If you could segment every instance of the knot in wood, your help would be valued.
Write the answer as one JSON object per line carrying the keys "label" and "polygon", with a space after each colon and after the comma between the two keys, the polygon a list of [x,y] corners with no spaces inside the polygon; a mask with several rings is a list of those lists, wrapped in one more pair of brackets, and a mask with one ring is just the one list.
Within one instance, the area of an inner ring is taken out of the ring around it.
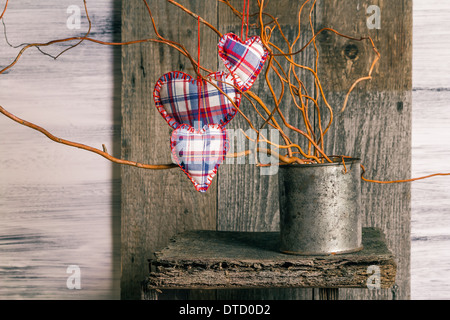
{"label": "knot in wood", "polygon": [[347,44],[344,49],[344,53],[347,58],[351,60],[355,60],[358,57],[359,51],[358,47],[354,44]]}

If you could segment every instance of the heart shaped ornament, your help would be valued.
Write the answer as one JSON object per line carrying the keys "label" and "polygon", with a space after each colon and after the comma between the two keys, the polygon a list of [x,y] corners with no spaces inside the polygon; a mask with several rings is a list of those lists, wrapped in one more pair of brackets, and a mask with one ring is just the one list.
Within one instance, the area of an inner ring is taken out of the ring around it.
{"label": "heart shaped ornament", "polygon": [[154,100],[157,108],[161,114],[170,126],[175,129],[184,124],[197,128],[202,128],[206,125],[211,124],[217,124],[223,127],[230,122],[236,114],[241,100],[241,93],[235,87],[236,85],[232,76],[223,72],[214,73],[207,76],[208,81],[201,79],[194,79],[189,75],[179,71],[173,71],[162,76],[157,82],[154,89]]}
{"label": "heart shaped ornament", "polygon": [[227,133],[225,129],[218,125],[210,125],[204,126],[201,130],[197,130],[188,125],[182,125],[173,131],[171,138],[171,147],[173,158],[175,161],[186,174],[194,185],[196,190],[203,193],[207,191],[217,173],[219,167],[225,158],[229,148],[229,143]]}
{"label": "heart shaped ornament", "polygon": [[239,37],[232,33],[224,34],[219,42],[218,47],[219,56],[223,61],[226,67],[235,78],[235,80],[240,89],[244,92],[250,89],[256,80],[256,79],[262,70],[269,53],[258,36],[249,37],[244,43]]}

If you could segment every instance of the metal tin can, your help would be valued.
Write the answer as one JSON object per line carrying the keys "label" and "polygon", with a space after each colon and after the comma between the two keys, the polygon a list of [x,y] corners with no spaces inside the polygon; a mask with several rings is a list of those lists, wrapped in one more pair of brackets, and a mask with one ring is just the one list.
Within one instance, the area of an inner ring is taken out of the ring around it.
{"label": "metal tin can", "polygon": [[323,255],[353,253],[362,250],[362,230],[360,213],[361,175],[361,161],[357,159],[345,159],[345,162],[322,164],[281,166],[279,174],[280,200],[280,223],[281,251],[286,254],[307,255]]}

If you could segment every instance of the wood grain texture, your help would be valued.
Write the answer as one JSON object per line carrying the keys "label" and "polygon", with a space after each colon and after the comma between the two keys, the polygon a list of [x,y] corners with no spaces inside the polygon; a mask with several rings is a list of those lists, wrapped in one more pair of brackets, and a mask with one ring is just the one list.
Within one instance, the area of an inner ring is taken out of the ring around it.
{"label": "wood grain texture", "polygon": [[[2,298],[116,298],[119,294],[117,281],[120,267],[118,251],[120,195],[120,178],[116,168],[97,157],[51,143],[36,133],[20,127],[4,118],[0,119],[1,143],[0,189],[1,239],[2,250],[0,254],[2,281],[0,292]],[[19,116],[47,126],[57,135],[95,145],[107,144],[109,152],[119,153],[120,95],[120,54],[107,47],[84,44],[56,61],[52,61],[38,52],[29,51],[15,68],[2,76],[0,88],[1,103]],[[412,2],[373,1],[382,8],[382,30],[366,31],[365,1],[350,1],[349,10],[338,1],[330,1],[335,7],[322,13],[323,25],[332,25],[342,31],[367,33],[375,37],[384,57],[380,65],[385,76],[360,87],[352,97],[346,117],[336,120],[345,125],[346,130],[330,133],[343,138],[329,144],[329,149],[342,153],[368,153],[364,160],[371,178],[403,178],[408,168],[409,115],[411,108],[407,78],[397,77],[410,71],[402,69],[402,57],[408,62],[411,42],[408,42],[408,25],[395,10],[403,9],[407,14]],[[184,177],[173,178],[175,172],[140,177],[140,170],[127,170],[129,199],[124,209],[131,209],[137,218],[128,231],[137,233],[132,250],[147,259],[154,247],[139,249],[139,240],[148,236],[152,243],[166,243],[170,231],[188,229],[192,226],[215,226],[214,214],[223,221],[217,226],[232,230],[275,230],[277,226],[276,204],[263,199],[275,199],[277,192],[272,177],[260,178],[258,172],[251,167],[240,165],[244,167],[230,173],[232,184],[246,176],[250,185],[254,179],[266,179],[271,188],[264,189],[256,184],[249,190],[238,190],[221,193],[220,184],[216,191],[220,194],[238,199],[217,204],[222,210],[210,212],[204,221],[201,216],[191,217],[194,207],[191,193],[180,200],[165,197],[178,184],[167,181],[176,180],[190,188]],[[366,196],[365,221],[368,226],[380,226],[386,231],[389,245],[400,258],[399,278],[403,286],[402,297],[407,297],[408,257],[409,227],[407,203],[408,186],[367,186],[364,192]],[[65,25],[67,19],[66,8],[75,1],[29,1],[12,1],[5,17],[10,41],[16,44],[82,34],[88,26],[83,19],[82,29],[69,31]],[[97,0],[88,2],[96,28],[93,35],[104,40],[119,40],[121,1]],[[139,160],[142,155],[147,155],[149,161],[159,160],[154,147],[133,149],[138,143],[129,143],[131,138],[148,140],[154,136],[164,148],[167,142],[160,130],[165,124],[149,125],[141,118],[148,111],[143,108],[132,116],[142,126],[135,132],[125,132],[124,148],[130,157]],[[173,51],[151,46],[140,54],[140,46],[135,46],[128,60],[151,60],[156,73],[149,73],[151,69],[136,62],[131,70],[141,77],[171,70]],[[284,290],[255,290],[243,294],[234,291],[221,293],[221,297],[241,299],[247,297],[302,299],[301,295]],[[67,264],[80,263],[86,285],[80,292],[68,291],[65,285]],[[131,37],[151,34],[142,6],[136,30],[129,16],[127,24]],[[155,188],[165,191],[156,195],[164,205],[170,203],[170,213],[149,205],[149,198]],[[335,57],[324,57],[331,66],[341,60],[344,43],[331,43],[337,48]],[[17,52],[2,43],[0,54],[2,61],[10,61]],[[365,59],[361,57],[356,62],[344,62],[340,70],[363,70],[368,64],[356,67]],[[344,92],[336,85],[330,101],[337,106],[343,101]],[[190,20],[178,11],[169,22],[179,25]],[[171,203],[178,201],[188,203],[192,211],[178,211]],[[170,10],[168,5],[156,14],[164,23]],[[186,71],[188,64],[182,57],[173,68]],[[368,298],[390,298],[389,291],[381,294],[374,292]],[[367,295],[352,290],[346,297],[367,298]],[[396,50],[391,57],[389,46],[380,46],[384,38]],[[141,6],[141,1],[123,2],[124,7]],[[147,80],[149,87],[139,89],[147,95],[154,80]],[[384,150],[399,149],[398,155],[386,155]],[[292,7],[280,5],[277,10],[282,14]],[[328,84],[332,86],[342,80],[340,74]],[[190,291],[184,296],[197,297],[202,293]],[[59,52],[67,46],[55,46],[53,53]],[[193,20],[190,37],[196,39]],[[127,108],[135,109],[135,101],[130,100]],[[343,144],[343,140],[355,141],[354,146]],[[397,91],[389,92],[384,86],[393,86]],[[357,46],[364,55],[371,51]],[[398,124],[405,130],[391,131]],[[219,185],[223,178],[222,171],[219,175]],[[344,74],[345,84],[351,80]],[[176,31],[167,31],[170,38]],[[262,217],[253,213],[263,211]],[[325,67],[323,72],[326,76],[329,72]],[[241,212],[234,216],[233,209]],[[144,261],[141,268],[148,269]],[[209,21],[216,19],[213,13]],[[128,254],[126,264],[131,260]]]}
{"label": "wood grain texture", "polygon": [[[276,231],[278,227],[278,189],[276,175],[261,175],[259,169],[249,164],[237,165],[228,163],[220,168],[216,199],[213,194],[207,204],[193,200],[194,193],[184,199],[182,195],[193,189],[186,180],[186,190],[179,186],[182,174],[178,172],[163,173],[144,173],[126,168],[122,173],[127,188],[123,191],[123,263],[125,275],[133,274],[134,279],[123,278],[124,291],[131,282],[134,286],[142,275],[144,265],[145,247],[154,248],[168,241],[169,236],[177,231],[201,227],[199,223],[189,224],[189,218],[178,222],[179,212],[194,202],[198,212],[205,212],[209,218],[202,221],[212,221],[217,213],[216,228],[220,231]],[[375,104],[377,109],[362,108],[337,117],[335,127],[331,130],[326,144],[328,153],[351,154],[362,157],[371,172],[384,172],[409,173],[410,167],[410,86],[410,36],[411,28],[409,17],[411,6],[403,3],[399,4],[379,2],[384,11],[383,18],[405,16],[394,27],[402,31],[402,37],[391,37],[390,29],[378,31],[375,40],[382,42],[388,52],[386,64],[375,71],[380,78],[373,89],[355,90],[350,105]],[[142,52],[134,52],[126,47],[124,51],[124,71],[123,112],[124,122],[122,151],[125,157],[142,157],[145,151],[161,145],[168,136],[169,128],[164,129],[160,115],[143,107],[152,103],[147,89],[156,81],[144,75],[163,74],[161,67],[165,63],[172,68],[180,67],[171,64],[174,58],[159,47],[150,52],[156,62],[152,66],[142,67]],[[408,277],[409,245],[406,240],[409,236],[409,185],[384,187],[371,186],[365,196],[364,220],[368,226],[380,226],[388,235],[389,245],[393,246],[401,264],[399,283],[406,299],[409,291]],[[323,75],[322,82],[332,105],[340,106],[344,94],[354,79],[349,76],[365,70],[370,63],[370,50],[357,46],[359,58],[346,59],[346,43],[324,34],[318,40],[323,60],[319,72]],[[344,33],[357,36],[366,33],[365,3],[350,0],[343,3],[334,1],[319,1],[314,18],[316,30],[322,26],[333,27]],[[287,36],[294,37],[297,19],[291,2],[272,4],[268,10],[278,17]],[[227,10],[221,10],[215,11],[197,11],[211,16],[208,20],[212,22],[216,21],[223,33],[231,31],[240,33],[241,20]],[[134,9],[124,6],[124,29],[127,35],[123,40],[130,40],[149,28],[141,22],[144,18]],[[386,71],[394,64],[405,80],[392,82],[392,86],[384,80],[391,74]],[[261,79],[252,89],[266,100],[270,99],[268,88]],[[180,197],[180,205],[174,205],[175,201],[165,202],[161,196],[152,199],[156,192],[166,193],[170,192]],[[250,292],[216,291],[216,298],[229,297],[247,297]],[[162,28],[175,41],[181,31],[174,25]],[[169,160],[150,151],[149,156],[137,160],[145,162]],[[230,129],[248,129],[243,119],[237,117],[231,124]],[[166,5],[155,3],[155,10],[161,18],[169,13]],[[290,293],[291,297],[308,299],[317,292]],[[313,58],[312,52],[305,52],[301,57],[302,63],[309,64]],[[298,114],[287,111],[291,123],[298,124]],[[193,10],[218,10],[207,5],[199,9],[193,4],[187,7]],[[370,294],[379,298],[390,298],[385,292]],[[393,148],[398,151],[389,158],[383,153]],[[352,296],[363,298],[366,293],[356,293]],[[283,39],[274,35],[273,41],[277,43]],[[212,210],[211,201],[217,204],[217,211]],[[143,226],[148,227],[147,236],[143,236]],[[286,104],[282,107],[291,110],[292,105]],[[393,165],[401,157],[401,165]],[[364,13],[355,16],[355,10]],[[217,52],[214,44],[211,54]],[[238,7],[239,1],[231,2]],[[401,60],[404,67],[397,66]],[[218,60],[208,60],[215,64]],[[164,177],[164,185],[159,184]],[[240,107],[248,109],[243,103]],[[261,299],[267,294],[262,292]],[[134,257],[139,257],[136,264]],[[302,40],[309,38],[306,34]]]}
{"label": "wood grain texture", "polygon": [[[118,299],[120,275],[120,174],[117,167],[95,155],[54,143],[39,133],[0,116],[0,154],[2,158],[0,165],[0,300],[15,299],[65,300],[76,299]],[[104,143],[112,154],[120,154],[120,48],[84,43],[54,60],[35,49],[28,50],[13,68],[0,76],[0,105],[18,116],[42,126],[59,137],[99,147]],[[60,1],[10,1],[4,19],[9,42],[16,47],[22,43],[39,42],[84,35],[88,27],[83,8],[83,1],[64,0]],[[112,0],[87,1],[93,25],[92,36],[105,41],[120,41],[120,1]],[[11,47],[5,42],[3,25],[0,23],[0,69],[13,61],[20,49]],[[81,273],[81,290],[69,290],[66,283],[71,273],[66,272],[70,265],[79,265]],[[71,4],[80,7],[80,28],[71,30],[66,24],[70,15],[66,11]],[[55,45],[43,50],[55,56],[74,42]],[[4,1],[0,1],[3,10]]]}
{"label": "wood grain texture", "polygon": [[[181,231],[195,229],[214,229],[216,225],[216,210],[217,188],[215,182],[205,195],[198,193],[181,169],[158,172],[145,171],[134,168],[122,168],[122,266],[121,299],[139,299],[141,292],[141,283],[148,271],[148,259],[152,257],[152,253],[165,246],[170,237]],[[170,148],[170,128],[154,106],[153,89],[160,76],[171,71],[183,71],[195,76],[190,61],[171,47],[153,43],[123,47],[122,58],[123,83],[122,88],[122,157],[125,159],[154,164],[171,163]],[[166,1],[159,0],[149,2],[160,34],[171,40],[183,43],[193,56],[197,57],[197,21]],[[155,38],[150,19],[143,1],[123,2],[122,41],[149,38]],[[206,68],[215,70],[217,63],[217,35],[203,26],[201,32],[202,49],[201,54],[201,61]],[[217,17],[216,2],[180,1],[184,5],[215,25]],[[205,45],[212,42],[216,45]]]}
{"label": "wood grain texture", "polygon": [[[446,161],[450,154],[450,132],[448,128],[450,112],[448,101],[450,97],[450,66],[447,62],[450,57],[450,50],[448,45],[450,41],[450,21],[447,16],[450,11],[450,2],[435,0],[414,0],[414,22],[413,103],[413,176],[421,176],[430,172],[450,172],[450,162]],[[428,299],[438,300],[449,298],[450,278],[445,271],[450,263],[449,239],[440,235],[450,235],[450,196],[448,192],[450,188],[450,179],[440,179],[426,180],[412,184],[412,221],[411,244],[411,299],[415,300]]]}
{"label": "wood grain texture", "polygon": [[[247,157],[245,163],[240,163],[236,160],[228,160],[226,166],[220,171],[218,213],[218,230],[225,231],[275,231],[279,229],[278,180],[277,174],[267,174],[261,169],[252,164],[251,157]],[[268,2],[266,11],[279,19],[283,33],[290,42],[294,40],[298,33],[297,13],[301,6],[301,2],[294,5],[289,1]],[[251,90],[258,95],[271,111],[274,107],[274,101],[264,77],[267,69],[267,63]],[[241,21],[229,9],[219,11],[219,24],[227,32],[234,32],[240,35]],[[285,98],[282,104],[281,108],[286,117],[288,122],[303,129],[300,118],[301,114],[290,99],[289,94],[285,93]],[[311,34],[307,31],[309,27],[309,11],[305,10],[301,20],[302,34],[295,48],[299,49],[311,38]],[[249,102],[244,99],[240,107],[251,120],[258,130],[264,122],[253,109]],[[228,127],[235,132],[239,130],[247,131],[252,129],[244,118],[238,115]],[[275,31],[272,36],[271,42],[287,51],[286,44],[280,32]],[[278,96],[282,91],[281,84],[274,72],[270,71],[269,78]],[[298,62],[308,65],[312,64],[314,58],[309,50],[304,55],[300,56]],[[312,78],[305,73],[298,76],[303,76],[306,85],[312,90],[310,85]],[[282,125],[284,131],[296,142],[298,138],[288,131],[279,119],[276,120]],[[287,71],[287,61],[281,57],[276,57],[283,67]],[[237,8],[241,8],[241,1],[230,1]],[[249,36],[255,35],[256,30],[250,29]],[[252,17],[249,23],[256,23],[256,17]],[[257,7],[253,6],[252,13],[257,12]],[[265,129],[270,130],[271,127],[266,126]],[[273,138],[269,130],[268,136]],[[302,146],[304,141],[298,141]],[[260,112],[264,114],[263,110],[259,108]]]}
{"label": "wood grain texture", "polygon": [[[218,212],[217,225],[219,231],[252,231],[263,232],[279,230],[278,176],[276,171],[271,175],[256,166],[249,156],[243,164],[229,160],[219,173],[218,200]],[[298,34],[299,24],[297,13],[303,2],[286,1],[268,1],[266,11],[278,18],[282,31],[291,44]],[[285,290],[275,289],[273,290],[245,290],[220,292],[224,299],[239,299],[244,298],[270,299],[276,296],[282,296],[286,299],[309,299],[312,295],[312,289],[293,289]],[[273,98],[264,77],[267,69],[267,63],[251,90],[261,98],[271,111],[274,107]],[[224,32],[233,32],[240,35],[241,20],[227,9],[219,11],[219,23]],[[286,92],[286,96],[281,108],[288,122],[304,130],[300,114]],[[309,11],[305,8],[300,19],[301,35],[294,49],[299,50],[312,36],[309,26]],[[240,106],[258,129],[264,122],[252,108],[253,107],[244,99]],[[236,132],[240,129],[244,131],[251,130],[247,122],[238,115],[228,127]],[[314,61],[313,48],[308,48],[305,53],[299,56],[297,62],[307,65],[312,65]],[[280,32],[276,31],[272,34],[271,42],[285,50],[287,46]],[[302,71],[299,75],[309,90],[313,93],[313,77],[308,73]],[[281,91],[281,85],[274,72],[270,72],[269,78],[278,96]],[[288,136],[301,145],[305,146],[304,140],[297,141],[295,134],[289,132],[279,119],[277,119]],[[237,9],[242,10],[242,1],[230,1]],[[277,57],[278,62],[286,69],[287,63],[283,57]],[[270,132],[270,126],[265,128],[270,139],[274,138]],[[249,36],[255,35],[257,31],[250,29]],[[258,11],[255,4],[250,11],[254,13]],[[251,17],[249,23],[256,23],[256,17]],[[236,142],[241,138],[237,134]],[[313,111],[309,115],[313,117]]]}
{"label": "wood grain texture", "polygon": [[[353,93],[345,113],[339,113],[348,87],[360,76],[366,76],[374,55],[370,43],[357,42],[339,38],[328,32],[321,35],[318,39],[321,54],[320,75],[323,80],[328,100],[334,108],[335,116],[335,123],[327,138],[326,151],[330,154],[342,154],[360,158],[367,170],[366,178],[380,180],[389,180],[407,179],[411,178],[412,68],[412,1],[325,1],[320,1],[316,19],[317,28],[330,27],[353,37],[368,36],[372,37],[382,57],[374,73],[374,79],[369,82],[361,83]],[[381,228],[386,235],[389,247],[397,258],[399,268],[397,282],[399,288],[398,299],[410,299],[410,244],[411,184],[381,185],[362,183],[363,226],[367,226]],[[368,293],[355,290],[343,290],[339,296],[343,299],[393,299],[390,290]],[[366,11],[369,5],[378,5],[381,10],[381,29],[369,30],[366,22],[370,15]],[[354,51],[349,55],[349,48]]]}
{"label": "wood grain texture", "polygon": [[385,288],[390,288],[395,284],[396,266],[393,255],[389,252],[384,241],[382,233],[377,229],[367,228],[363,230],[363,240],[364,250],[354,254],[322,256],[293,256],[279,253],[279,232],[221,232],[203,231],[187,232],[174,238],[167,248],[157,253],[152,265],[155,271],[151,273],[146,282],[147,290],[158,289],[163,290],[181,288],[216,289],[239,288],[294,288],[298,287],[315,288],[363,288],[367,290],[367,284],[371,275],[368,271],[369,266],[376,266],[380,268],[380,287]]}

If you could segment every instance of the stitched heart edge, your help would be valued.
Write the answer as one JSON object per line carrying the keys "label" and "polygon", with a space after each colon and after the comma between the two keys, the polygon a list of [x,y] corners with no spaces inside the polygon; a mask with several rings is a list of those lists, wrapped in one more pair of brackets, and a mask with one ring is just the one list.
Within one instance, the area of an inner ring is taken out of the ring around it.
{"label": "stitched heart edge", "polygon": [[[172,155],[175,160],[177,164],[188,177],[193,184],[196,190],[203,193],[207,192],[207,191],[211,185],[214,178],[217,175],[218,169],[225,159],[230,147],[230,143],[229,139],[228,134],[225,128],[219,125],[205,125],[201,130],[197,130],[191,126],[186,124],[183,124],[173,131],[171,137],[170,142]],[[176,149],[175,148],[177,141],[173,139],[176,132],[185,129],[189,133],[205,133],[208,128],[219,129],[225,134],[224,149],[224,154],[222,158],[218,160],[212,172],[208,174],[207,178],[206,187],[196,181],[192,176],[181,164],[181,162],[176,153]]]}
{"label": "stitched heart edge", "polygon": [[[182,79],[192,83],[193,84],[198,84],[198,81],[203,81],[193,78],[192,76],[181,71],[173,71],[168,73],[167,73],[160,77],[155,86],[153,93],[153,97],[156,107],[170,127],[176,129],[183,125],[187,125],[184,123],[180,123],[171,116],[169,114],[164,107],[161,100],[160,92],[164,83],[165,85],[169,80],[176,79]],[[221,71],[207,75],[205,78],[209,78],[216,81],[222,81],[221,77],[225,76],[225,78],[229,75],[231,79],[234,83],[234,86],[239,87],[236,82],[234,76]],[[238,111],[233,107],[233,112],[228,114],[218,125],[222,127],[226,126],[230,121],[234,119]],[[239,108],[241,101],[242,96],[240,91],[236,90],[236,97],[233,102]],[[225,99],[229,100],[226,96]]]}
{"label": "stitched heart edge", "polygon": [[[269,52],[263,44],[259,36],[253,36],[248,39],[244,42],[236,35],[233,33],[228,33],[223,35],[219,42],[218,47],[218,53],[225,66],[230,73],[234,78],[235,82],[237,83],[242,92],[248,91],[253,85],[261,72],[266,61],[268,57]],[[224,50],[224,46],[228,38],[230,38],[235,41],[239,42],[244,45],[247,45],[247,41],[251,42],[250,46],[257,42],[263,47],[264,53],[254,73],[246,83],[236,74],[232,70],[233,67],[227,59],[227,55]]]}

